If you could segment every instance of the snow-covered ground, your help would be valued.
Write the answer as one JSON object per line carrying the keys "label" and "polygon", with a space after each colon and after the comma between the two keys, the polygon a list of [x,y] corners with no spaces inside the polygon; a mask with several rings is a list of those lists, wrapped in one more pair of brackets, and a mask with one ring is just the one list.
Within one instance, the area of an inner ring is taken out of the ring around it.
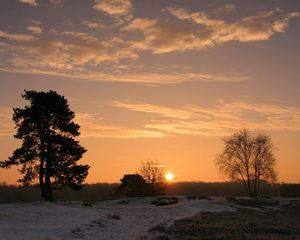
{"label": "snow-covered ground", "polygon": [[[175,220],[195,215],[202,211],[234,211],[235,209],[221,202],[216,199],[212,200],[206,199],[188,199],[184,197],[175,197],[179,200],[177,204],[162,206],[158,206],[150,204],[158,198],[146,198],[124,199],[115,200],[95,203],[91,206],[83,206],[82,202],[56,202],[52,203],[44,202],[4,204],[0,204],[0,240],[71,240],[75,239],[98,240],[127,240],[142,239],[142,237],[148,235],[148,230],[157,225],[165,223],[170,224]],[[163,201],[173,201],[171,198]]]}

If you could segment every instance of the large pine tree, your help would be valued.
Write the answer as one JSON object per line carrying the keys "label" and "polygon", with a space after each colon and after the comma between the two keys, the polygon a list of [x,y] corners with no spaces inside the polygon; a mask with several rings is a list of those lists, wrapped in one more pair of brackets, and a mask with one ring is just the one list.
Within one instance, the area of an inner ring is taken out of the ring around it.
{"label": "large pine tree", "polygon": [[70,109],[64,96],[59,95],[55,91],[41,92],[25,90],[25,94],[21,96],[31,103],[23,108],[14,108],[13,119],[16,125],[17,132],[15,138],[23,140],[22,146],[14,151],[11,157],[7,160],[0,163],[2,167],[7,168],[13,165],[22,165],[20,171],[24,177],[18,181],[24,185],[30,185],[37,177],[39,180],[41,194],[44,199],[49,201],[53,200],[53,185],[60,186],[67,185],[74,189],[78,189],[88,174],[89,165],[78,165],[77,162],[86,151],[74,138],[79,135],[79,125],[74,123],[73,119],[75,115]]}

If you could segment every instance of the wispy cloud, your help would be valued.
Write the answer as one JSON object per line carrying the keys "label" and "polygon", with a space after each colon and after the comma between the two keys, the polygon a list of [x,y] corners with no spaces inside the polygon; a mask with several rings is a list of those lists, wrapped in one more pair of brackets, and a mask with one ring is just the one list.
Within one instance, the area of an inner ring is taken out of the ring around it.
{"label": "wispy cloud", "polygon": [[42,23],[40,21],[33,19],[29,19],[28,22],[32,25],[36,26],[40,26]]}
{"label": "wispy cloud", "polygon": [[37,1],[35,0],[19,0],[19,2],[28,4],[33,6],[37,6]]}
{"label": "wispy cloud", "polygon": [[165,134],[161,132],[155,130],[143,129],[137,129],[114,125],[104,124],[102,118],[94,114],[84,113],[77,113],[75,120],[81,127],[81,133],[80,137],[85,138],[157,138],[165,136]]}
{"label": "wispy cloud", "polygon": [[224,135],[232,131],[246,127],[251,129],[282,130],[300,131],[300,109],[286,106],[282,106],[270,104],[256,104],[247,102],[239,101],[228,103],[220,101],[217,105],[210,107],[205,107],[193,105],[186,105],[180,108],[173,108],[142,103],[127,103],[113,102],[112,106],[126,109],[130,111],[135,111],[147,113],[151,113],[150,121],[142,127],[147,129],[159,131],[169,135],[178,135],[182,134],[189,135]]}
{"label": "wispy cloud", "polygon": [[98,41],[98,38],[95,36],[94,35],[83,32],[77,32],[69,31],[65,31],[67,32],[62,32],[62,34],[76,38],[82,41],[83,42],[93,43]]}
{"label": "wispy cloud", "polygon": [[[143,73],[137,72],[131,72],[117,73],[115,74],[111,73],[87,71],[79,67],[77,69],[66,63],[55,60],[52,63],[50,58],[47,62],[41,61],[39,66],[35,61],[25,61],[21,58],[16,58],[12,59],[14,64],[13,68],[6,66],[0,67],[0,72],[8,72],[43,75],[66,77],[66,78],[79,79],[94,81],[109,81],[133,83],[156,85],[178,84],[190,81],[211,82],[237,82],[251,79],[251,77],[240,74],[208,74],[204,74],[195,72],[185,73],[176,72],[166,73],[144,72]],[[64,71],[58,71],[61,67]]]}
{"label": "wispy cloud", "polygon": [[140,32],[144,35],[142,40],[132,40],[133,46],[139,50],[146,51],[151,51],[155,53],[164,53],[176,51],[183,51],[194,48],[195,37],[195,29],[188,24],[183,24],[179,25],[168,22],[162,21],[158,19],[136,18],[122,29],[130,33],[135,31]]}
{"label": "wispy cloud", "polygon": [[50,3],[56,7],[58,7],[62,6],[62,5],[64,1],[65,0],[49,0]]}
{"label": "wispy cloud", "polygon": [[14,135],[15,133],[14,125],[13,122],[12,117],[13,113],[12,108],[4,107],[0,107],[0,137],[6,137],[10,136],[10,137]]}
{"label": "wispy cloud", "polygon": [[99,21],[98,21],[87,20],[83,21],[83,24],[87,26],[88,28],[93,29],[104,29],[108,28],[108,26]]}
{"label": "wispy cloud", "polygon": [[37,39],[33,36],[25,34],[14,34],[8,33],[4,31],[0,31],[0,38],[4,38],[6,39],[15,41],[20,42],[27,42],[32,41]]}
{"label": "wispy cloud", "polygon": [[1,31],[0,32],[0,37],[20,42],[16,44],[10,43],[10,48],[6,53],[12,57],[8,62],[12,65],[19,66],[27,62],[30,70],[31,65],[43,71],[42,67],[49,70],[49,66],[57,70],[61,71],[62,69],[67,70],[74,67],[76,68],[80,65],[90,64],[95,66],[106,61],[112,62],[127,58],[135,58],[137,55],[127,42],[118,37],[110,38],[110,41],[103,40],[88,33],[67,31],[59,33],[55,32],[53,37],[49,38],[39,38],[28,35],[20,34],[11,34]]}
{"label": "wispy cloud", "polygon": [[[277,9],[266,11],[262,11],[250,16],[244,17],[234,22],[231,22],[211,17],[215,12],[210,13],[202,12],[190,12],[184,8],[178,7],[168,7],[167,10],[173,16],[182,21],[181,24],[176,23],[159,19],[139,18],[135,19],[122,29],[128,32],[137,31],[142,33],[144,37],[142,41],[134,41],[134,45],[141,50],[149,50],[155,53],[163,53],[176,51],[195,50],[211,47],[228,42],[233,41],[247,42],[267,40],[276,33],[280,33],[284,32],[290,19],[300,17],[300,13],[296,12],[290,13],[285,13],[281,10]],[[234,10],[233,6],[229,5],[222,9],[216,9],[219,11],[227,11]]]}
{"label": "wispy cloud", "polygon": [[278,9],[271,10],[258,12],[254,15],[248,16],[241,19],[235,22],[226,22],[225,20],[215,19],[211,18],[207,13],[203,12],[199,12],[189,13],[186,9],[178,7],[170,7],[168,9],[171,14],[181,20],[186,20],[205,27],[206,32],[209,33],[210,39],[210,45],[214,45],[218,43],[223,43],[236,40],[241,42],[256,41],[266,40],[276,33],[283,33],[288,24],[288,21],[293,18],[300,17],[300,13],[296,12],[290,13],[285,13]]}
{"label": "wispy cloud", "polygon": [[153,105],[145,103],[140,103],[120,102],[112,102],[111,105],[115,107],[122,108],[132,111],[142,112],[147,113],[152,113],[158,114],[164,117],[170,118],[174,118],[184,120],[190,119],[196,116],[196,114],[190,111],[183,109],[176,109],[168,107],[163,106]]}
{"label": "wispy cloud", "polygon": [[141,69],[137,70],[124,68],[110,68],[110,72],[100,71],[98,66],[102,64],[113,63],[126,59],[135,59],[139,58],[138,53],[132,43],[126,41],[120,37],[109,38],[109,40],[101,39],[96,35],[84,32],[77,32],[71,31],[59,32],[53,31],[54,36],[50,38],[46,38],[42,35],[37,35],[13,34],[0,31],[0,38],[8,39],[16,41],[16,43],[11,42],[1,51],[6,52],[5,58],[0,65],[0,71],[7,71],[19,73],[41,74],[66,77],[100,81],[110,81],[129,82],[159,84],[176,84],[189,81],[232,82],[249,80],[251,78],[242,74],[233,72],[214,74],[176,69],[165,71],[157,70]]}
{"label": "wispy cloud", "polygon": [[132,5],[131,0],[96,0],[95,5],[92,7],[96,10],[114,16],[121,16],[128,15],[132,10]]}
{"label": "wispy cloud", "polygon": [[[75,121],[80,125],[81,138],[122,138],[126,139],[135,138],[159,138],[169,136],[183,135],[206,136],[222,136],[242,128],[257,129],[261,129],[271,131],[300,131],[300,109],[293,107],[280,105],[261,103],[253,103],[242,101],[226,102],[220,101],[215,105],[210,107],[195,105],[186,105],[177,108],[146,103],[124,102],[118,102],[116,101],[111,103],[111,107],[125,109],[129,111],[145,113],[145,119],[144,123],[133,128],[122,125],[118,125],[111,122],[107,123],[107,121],[97,114],[91,113],[76,113]],[[12,109],[6,108],[0,108],[0,136],[3,137],[13,136],[15,132],[12,117]]]}
{"label": "wispy cloud", "polygon": [[41,34],[43,32],[41,27],[39,26],[29,26],[28,25],[27,30],[35,34]]}
{"label": "wispy cloud", "polygon": [[[167,71],[152,71],[145,67],[142,71],[126,70],[126,62],[133,62],[138,59],[142,61],[145,56],[153,54],[159,54],[177,52],[183,52],[189,50],[198,51],[212,47],[232,41],[246,42],[267,40],[276,33],[282,33],[286,30],[290,20],[300,16],[299,12],[287,13],[279,9],[265,11],[230,21],[216,18],[217,13],[235,11],[235,6],[228,4],[211,12],[191,12],[184,8],[176,6],[167,8],[159,18],[136,18],[132,20],[124,21],[121,25],[113,24],[108,27],[99,21],[90,20],[81,22],[86,26],[86,31],[76,31],[72,28],[64,31],[42,29],[39,22],[32,22],[26,29],[34,34],[15,33],[0,31],[0,39],[3,39],[1,53],[0,71],[6,71],[59,76],[102,81],[115,81],[157,84],[172,84],[190,81],[219,81],[228,82],[249,80],[249,76],[236,72],[215,73],[191,71],[186,71],[183,66],[172,71],[166,62],[165,64]],[[103,0],[94,2],[94,8],[111,16],[116,16],[112,21],[122,21],[119,17],[126,19],[134,9],[130,0]],[[101,34],[97,31],[92,30],[101,28]],[[57,0],[52,2],[58,4],[62,2]]]}
{"label": "wispy cloud", "polygon": [[[103,123],[103,118],[96,114],[88,113],[79,113],[81,112],[75,114],[75,122],[81,126],[80,131],[81,133],[80,138],[118,138],[122,139],[133,138],[159,138],[167,135],[162,132],[154,130],[139,128],[132,128],[111,124],[107,124]],[[8,108],[0,107],[0,137],[12,137],[15,133],[14,122],[13,124],[12,117],[13,113],[12,108]]]}

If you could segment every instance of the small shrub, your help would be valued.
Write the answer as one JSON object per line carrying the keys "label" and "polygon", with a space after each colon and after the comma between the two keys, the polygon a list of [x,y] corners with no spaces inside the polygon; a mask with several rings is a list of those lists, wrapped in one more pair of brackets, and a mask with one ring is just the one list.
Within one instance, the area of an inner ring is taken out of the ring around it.
{"label": "small shrub", "polygon": [[167,229],[166,223],[160,223],[156,225],[149,229],[149,232],[153,233],[157,232],[164,233],[168,230]]}
{"label": "small shrub", "polygon": [[107,215],[107,218],[115,220],[120,220],[121,219],[119,215],[117,214],[113,214],[111,215]]}

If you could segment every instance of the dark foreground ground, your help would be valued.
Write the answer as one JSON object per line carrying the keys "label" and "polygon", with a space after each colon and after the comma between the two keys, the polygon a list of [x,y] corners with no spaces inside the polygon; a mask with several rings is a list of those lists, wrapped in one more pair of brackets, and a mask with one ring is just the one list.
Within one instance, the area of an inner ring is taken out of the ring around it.
{"label": "dark foreground ground", "polygon": [[300,200],[294,200],[284,203],[277,200],[245,200],[229,199],[229,204],[235,204],[239,209],[235,212],[222,212],[216,213],[208,212],[204,212],[196,216],[175,221],[171,226],[167,227],[163,225],[157,226],[149,231],[156,233],[155,240],[222,240],[285,240],[300,239]]}

